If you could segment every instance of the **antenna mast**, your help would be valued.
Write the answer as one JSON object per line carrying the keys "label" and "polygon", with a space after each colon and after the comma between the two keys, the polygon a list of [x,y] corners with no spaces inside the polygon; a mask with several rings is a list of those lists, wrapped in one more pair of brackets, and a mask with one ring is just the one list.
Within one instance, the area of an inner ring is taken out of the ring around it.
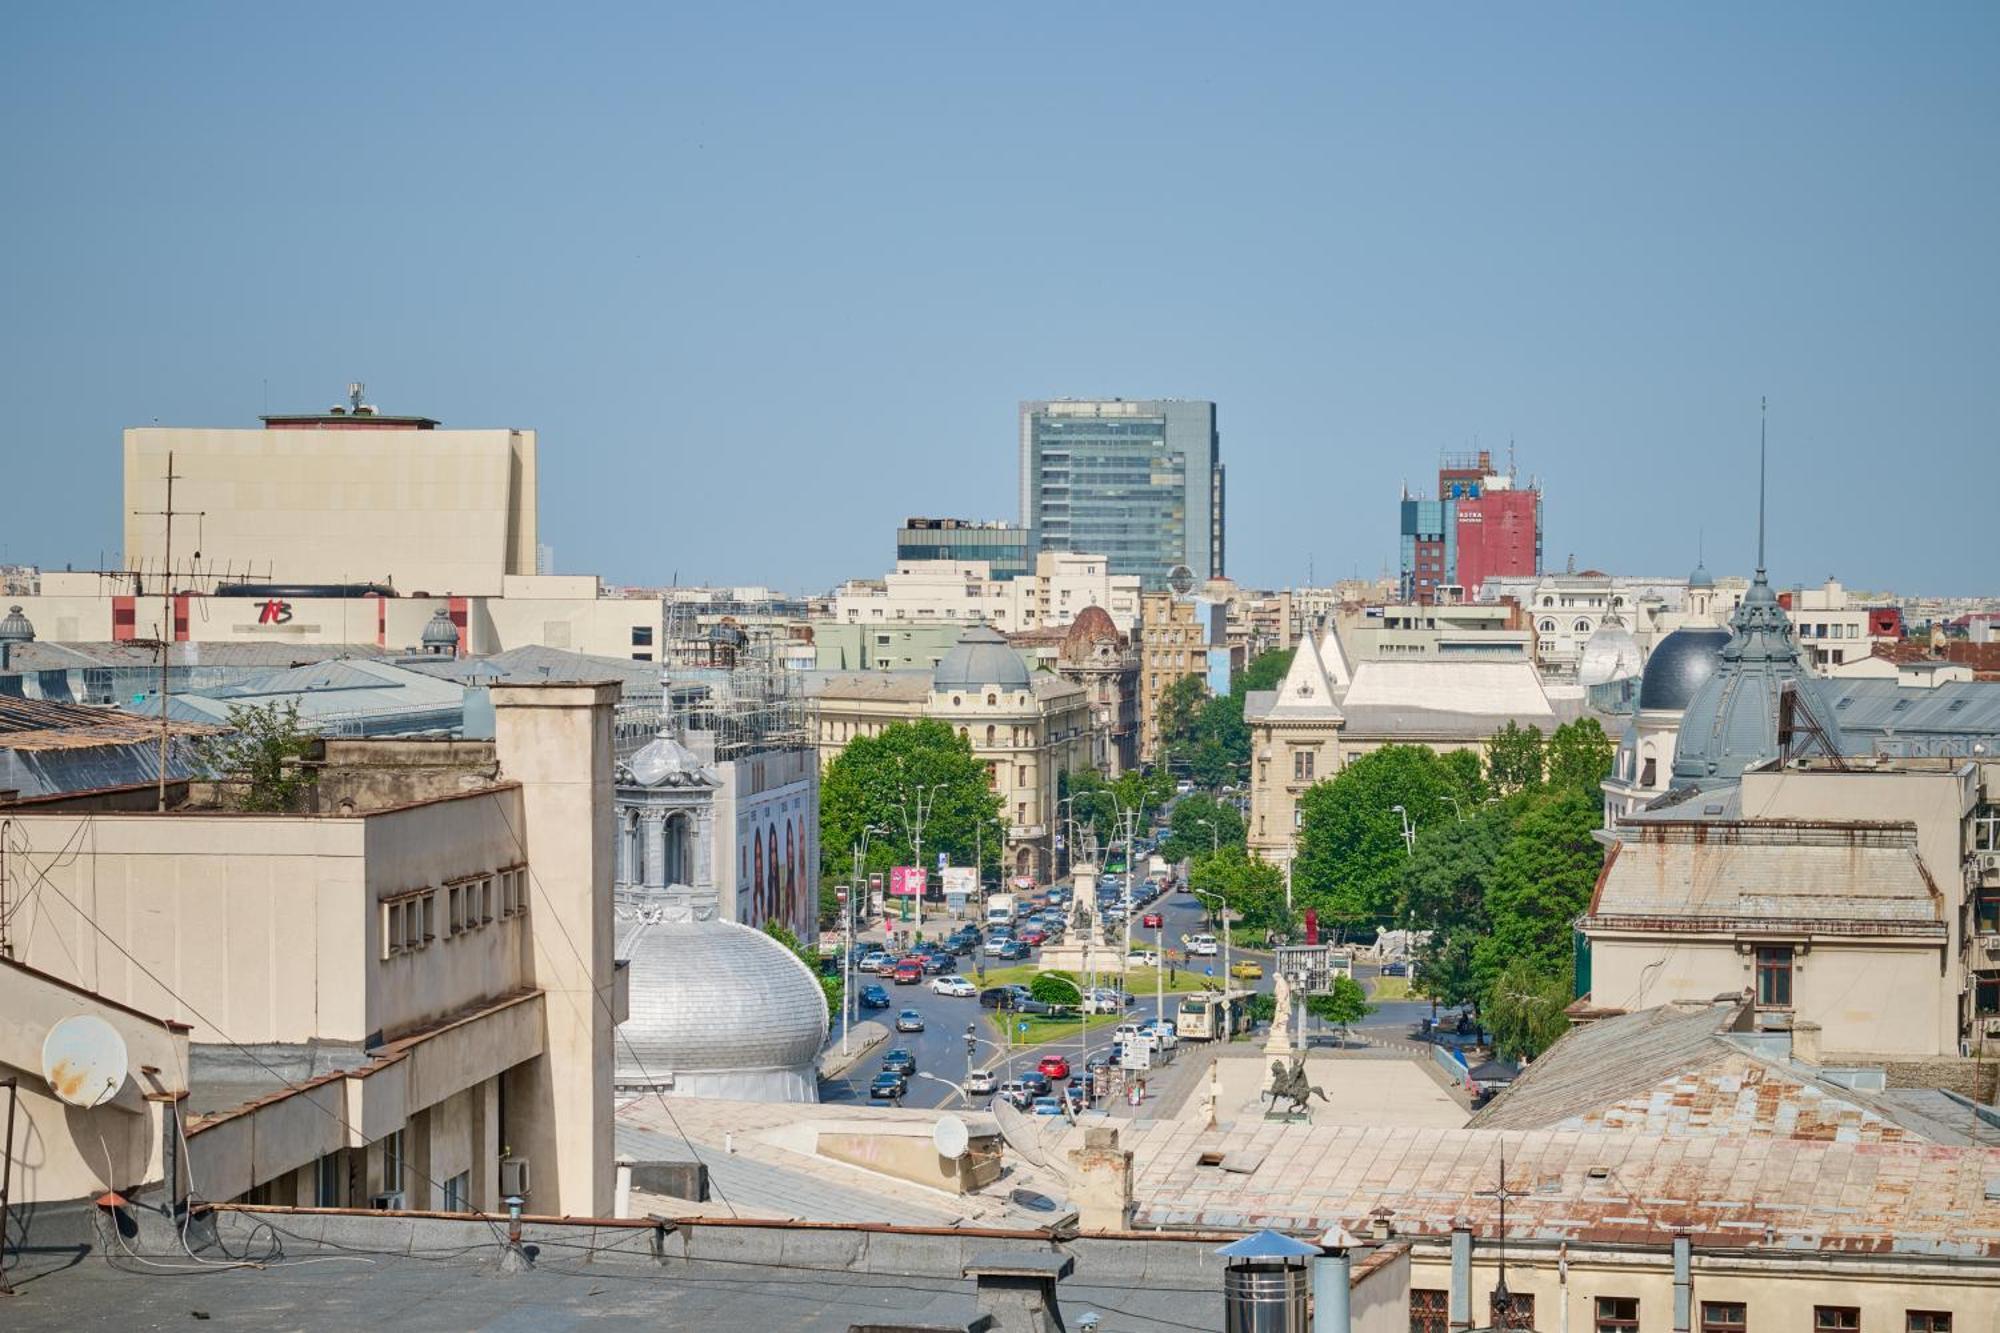
{"label": "antenna mast", "polygon": [[1767,443],[1767,397],[1760,397],[1760,432],[1757,572],[1761,578],[1765,571],[1766,461]]}
{"label": "antenna mast", "polygon": [[[173,488],[178,476],[174,471],[173,452],[168,451],[165,478],[165,502],[163,511],[134,511],[138,516],[162,516],[164,523],[163,565],[161,577],[162,616],[157,644],[160,654],[160,722],[157,763],[157,810],[164,812],[168,806],[166,793],[169,755],[170,651],[173,635],[174,594],[172,586],[172,523],[176,515],[173,505]],[[205,517],[205,511],[196,511],[196,517]]]}

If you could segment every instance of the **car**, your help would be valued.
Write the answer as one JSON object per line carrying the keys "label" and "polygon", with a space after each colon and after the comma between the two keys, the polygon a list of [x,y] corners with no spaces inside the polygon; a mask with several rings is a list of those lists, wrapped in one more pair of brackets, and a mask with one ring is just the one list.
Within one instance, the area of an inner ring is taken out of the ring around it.
{"label": "car", "polygon": [[1141,920],[1142,927],[1150,929],[1162,929],[1164,924],[1163,914],[1155,911],[1145,913]]}
{"label": "car", "polygon": [[1140,1024],[1140,1031],[1150,1038],[1158,1049],[1171,1050],[1179,1044],[1176,1026],[1171,1020],[1153,1019]]}
{"label": "car", "polygon": [[1189,954],[1193,956],[1215,956],[1218,951],[1217,941],[1213,935],[1203,933],[1184,936],[1183,942]]}
{"label": "car", "polygon": [[1089,1091],[1083,1079],[1079,1077],[1070,1079],[1064,1088],[1063,1095],[1074,1110],[1081,1111],[1089,1106]]}
{"label": "car", "polygon": [[1381,971],[1383,976],[1405,977],[1409,974],[1407,964],[1400,962],[1391,962],[1384,965]]}
{"label": "car", "polygon": [[861,957],[856,965],[859,970],[866,972],[877,972],[884,964],[893,962],[889,954],[880,950],[870,950]]}
{"label": "car", "polygon": [[1239,979],[1257,980],[1262,978],[1264,974],[1263,966],[1254,960],[1246,960],[1233,961],[1228,971],[1230,976]]}
{"label": "car", "polygon": [[993,986],[980,991],[977,998],[981,1007],[1000,1010],[1013,1008],[1013,994],[1014,988],[1006,986]]}
{"label": "car", "polygon": [[896,986],[921,983],[924,973],[923,965],[913,959],[906,959],[897,964],[893,972],[893,981]]}
{"label": "car", "polygon": [[906,1048],[894,1048],[885,1054],[882,1063],[882,1069],[906,1076],[914,1075],[917,1071],[917,1065],[914,1057]]}
{"label": "car", "polygon": [[1017,937],[1022,944],[1031,947],[1037,947],[1043,944],[1047,939],[1047,931],[1039,926],[1031,926],[1025,930]]}
{"label": "car", "polygon": [[1006,958],[1011,956],[1011,951],[1016,947],[1010,936],[996,935],[985,943],[982,953],[987,957]]}
{"label": "car", "polygon": [[1064,1114],[1061,1101],[1056,1096],[1039,1096],[1034,1098],[1029,1113],[1037,1117],[1058,1117]]}
{"label": "car", "polygon": [[1113,1062],[1113,1055],[1111,1051],[1100,1049],[1089,1054],[1085,1061],[1084,1067],[1087,1073],[1094,1073],[1101,1070],[1108,1070]]}
{"label": "car", "polygon": [[885,1070],[874,1076],[869,1087],[869,1095],[871,1099],[898,1099],[905,1095],[907,1088],[907,1082],[904,1077],[897,1073]]}
{"label": "car", "polygon": [[1136,1045],[1151,1049],[1159,1049],[1159,1041],[1155,1033],[1149,1030],[1150,1024],[1129,1022],[1119,1025],[1113,1032],[1113,1042],[1122,1045]]}
{"label": "car", "polygon": [[1082,1001],[1082,1009],[1086,1014],[1113,1013],[1121,1012],[1128,1002],[1128,996],[1114,989],[1099,987],[1086,991]]}
{"label": "car", "polygon": [[1051,1079],[1037,1070],[1023,1073],[1019,1080],[1030,1092],[1032,1096],[1048,1096],[1052,1087]]}
{"label": "car", "polygon": [[1184,796],[1192,794],[1195,789],[1194,783],[1188,780],[1181,780],[1176,783],[1175,790],[1177,795]]}
{"label": "car", "polygon": [[1070,1076],[1071,1068],[1067,1058],[1060,1054],[1050,1054],[1042,1058],[1037,1065],[1038,1071],[1053,1081],[1067,1080]]}
{"label": "car", "polygon": [[1010,1080],[1001,1084],[997,1091],[998,1099],[1006,1101],[1020,1109],[1026,1109],[1034,1097],[1026,1084],[1019,1080]]}
{"label": "car", "polygon": [[966,998],[976,996],[978,992],[972,982],[960,975],[952,974],[936,978],[931,984],[930,989],[936,994],[956,998]]}
{"label": "car", "polygon": [[877,975],[886,978],[893,978],[896,970],[899,965],[899,960],[884,954],[873,969]]}
{"label": "car", "polygon": [[997,1076],[989,1069],[974,1069],[967,1074],[964,1086],[966,1093],[970,1095],[992,1095],[1000,1085]]}
{"label": "car", "polygon": [[922,956],[922,969],[926,975],[938,975],[949,971],[955,960],[950,954],[940,949],[929,952]]}
{"label": "car", "polygon": [[891,1003],[888,992],[878,984],[870,984],[862,989],[859,996],[860,1006],[865,1009],[887,1009]]}
{"label": "car", "polygon": [[[999,942],[1000,949],[997,956],[1006,961],[1018,961],[1028,959],[1030,952],[1028,946],[1018,940],[1008,939]],[[992,948],[989,944],[988,953],[992,954]]]}
{"label": "car", "polygon": [[1156,969],[1161,966],[1161,957],[1157,950],[1136,949],[1126,956],[1126,967],[1131,968],[1151,968]]}
{"label": "car", "polygon": [[905,1032],[921,1032],[925,1030],[925,1022],[922,1014],[913,1009],[904,1009],[898,1013],[895,1023],[895,1030],[900,1033]]}

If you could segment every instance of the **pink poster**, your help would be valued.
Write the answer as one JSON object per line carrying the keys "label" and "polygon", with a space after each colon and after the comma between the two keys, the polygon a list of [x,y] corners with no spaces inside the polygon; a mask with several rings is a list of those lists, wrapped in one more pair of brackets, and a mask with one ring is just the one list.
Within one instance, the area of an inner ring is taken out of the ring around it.
{"label": "pink poster", "polygon": [[921,897],[926,889],[926,871],[924,867],[904,866],[897,866],[890,869],[890,896],[909,897]]}

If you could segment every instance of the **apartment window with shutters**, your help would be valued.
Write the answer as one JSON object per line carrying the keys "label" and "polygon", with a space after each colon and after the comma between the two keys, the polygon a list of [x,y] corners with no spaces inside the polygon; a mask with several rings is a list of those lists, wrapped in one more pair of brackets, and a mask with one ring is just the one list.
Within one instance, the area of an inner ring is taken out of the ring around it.
{"label": "apartment window with shutters", "polygon": [[1936,1311],[1910,1310],[1906,1312],[1906,1333],[1952,1333],[1952,1316],[1950,1312]]}
{"label": "apartment window with shutters", "polygon": [[1756,951],[1757,1005],[1763,1008],[1788,1009],[1792,1007],[1793,951],[1790,946],[1761,946]]}
{"label": "apartment window with shutters", "polygon": [[1595,1333],[1639,1333],[1639,1299],[1631,1297],[1600,1297],[1595,1300]]}
{"label": "apartment window with shutters", "polygon": [[1746,1305],[1741,1302],[1724,1302],[1704,1301],[1701,1305],[1700,1333],[1746,1333]]}
{"label": "apartment window with shutters", "polygon": [[1410,1333],[1449,1333],[1449,1313],[1448,1292],[1443,1289],[1412,1289],[1409,1294]]}
{"label": "apartment window with shutters", "polygon": [[1858,1333],[1860,1322],[1858,1307],[1848,1307],[1819,1305],[1814,1307],[1814,1333]]}

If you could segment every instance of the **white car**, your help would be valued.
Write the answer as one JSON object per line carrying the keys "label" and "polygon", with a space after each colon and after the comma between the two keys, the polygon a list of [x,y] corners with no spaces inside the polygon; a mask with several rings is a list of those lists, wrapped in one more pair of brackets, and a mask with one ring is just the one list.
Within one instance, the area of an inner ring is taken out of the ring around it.
{"label": "white car", "polygon": [[973,1095],[990,1095],[998,1089],[999,1081],[993,1071],[985,1069],[975,1069],[968,1073],[964,1086],[967,1093]]}
{"label": "white car", "polygon": [[1126,1003],[1126,997],[1117,990],[1105,988],[1095,988],[1085,994],[1082,1007],[1086,1014],[1112,1013],[1122,1012]]}
{"label": "white car", "polygon": [[1213,935],[1205,934],[1194,934],[1185,937],[1185,944],[1189,954],[1195,956],[1215,956],[1218,952],[1217,941]]}
{"label": "white car", "polygon": [[1151,1024],[1140,1024],[1133,1021],[1119,1025],[1113,1032],[1114,1043],[1124,1045],[1140,1045],[1152,1049],[1157,1048],[1160,1044],[1158,1035],[1151,1030]]}
{"label": "white car", "polygon": [[1164,1050],[1174,1049],[1178,1043],[1177,1031],[1172,1020],[1147,1020],[1140,1025],[1140,1030],[1150,1036],[1158,1048]]}
{"label": "white car", "polygon": [[977,988],[967,978],[957,975],[944,975],[934,979],[930,987],[933,992],[942,996],[961,998],[972,997],[977,994]]}
{"label": "white car", "polygon": [[1126,967],[1139,967],[1156,969],[1160,967],[1161,961],[1159,952],[1151,950],[1135,950],[1126,957]]}

